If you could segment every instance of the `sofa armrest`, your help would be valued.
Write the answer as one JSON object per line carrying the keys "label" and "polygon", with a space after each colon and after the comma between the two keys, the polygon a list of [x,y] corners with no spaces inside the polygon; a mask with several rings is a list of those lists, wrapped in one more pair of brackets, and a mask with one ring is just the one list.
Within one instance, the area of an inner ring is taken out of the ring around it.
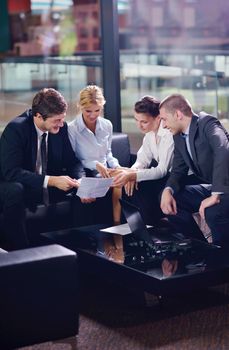
{"label": "sofa armrest", "polygon": [[10,349],[42,342],[70,337],[78,333],[78,319],[79,315],[78,306],[78,284],[77,257],[75,253],[59,245],[52,245],[4,253],[0,253],[0,278],[1,282],[0,295],[0,349]]}
{"label": "sofa armrest", "polygon": [[127,134],[121,133],[113,133],[112,142],[112,150],[113,156],[117,158],[118,159],[121,166],[128,167],[130,166],[130,147],[129,138]]}
{"label": "sofa armrest", "polygon": [[136,154],[131,153],[130,158],[130,166],[131,166],[136,162],[137,156]]}

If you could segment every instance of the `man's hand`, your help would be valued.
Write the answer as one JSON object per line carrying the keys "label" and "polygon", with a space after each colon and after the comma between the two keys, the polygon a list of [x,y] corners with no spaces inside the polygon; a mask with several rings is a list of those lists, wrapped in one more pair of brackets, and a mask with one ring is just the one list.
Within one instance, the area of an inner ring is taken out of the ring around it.
{"label": "man's hand", "polygon": [[49,177],[48,186],[53,187],[55,187],[66,192],[67,191],[73,188],[78,188],[79,186],[79,181],[68,176],[51,176]]}
{"label": "man's hand", "polygon": [[134,181],[128,181],[125,185],[125,193],[128,195],[126,196],[131,196],[133,195],[134,187],[137,191],[138,187],[138,183],[133,180]]}
{"label": "man's hand", "polygon": [[97,170],[103,178],[109,178],[110,176],[108,170],[102,163],[98,162],[96,165],[96,168]]}
{"label": "man's hand", "polygon": [[160,207],[164,214],[169,215],[176,215],[177,213],[177,209],[176,202],[172,194],[170,189],[164,189],[162,193],[161,199],[161,203]]}
{"label": "man's hand", "polygon": [[209,197],[208,197],[202,201],[199,209],[199,213],[201,217],[201,218],[205,219],[205,209],[208,207],[210,207],[214,205],[219,203],[220,201],[220,195],[216,194],[213,194]]}

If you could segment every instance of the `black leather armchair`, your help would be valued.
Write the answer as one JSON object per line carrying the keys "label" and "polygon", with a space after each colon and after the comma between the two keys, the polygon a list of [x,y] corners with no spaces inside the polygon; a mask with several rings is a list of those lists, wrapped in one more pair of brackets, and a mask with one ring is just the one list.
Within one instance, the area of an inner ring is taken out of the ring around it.
{"label": "black leather armchair", "polygon": [[112,150],[113,156],[117,158],[118,159],[121,166],[128,167],[130,166],[131,159],[130,146],[128,135],[123,133],[115,133],[113,134],[112,143]]}
{"label": "black leather armchair", "polygon": [[75,336],[78,334],[79,316],[78,304],[79,300],[78,296],[79,292],[78,287],[77,254],[61,246],[57,245],[51,245],[49,246],[39,247],[5,253],[0,250],[0,279],[1,283],[0,294],[0,348],[5,350],[23,346]]}

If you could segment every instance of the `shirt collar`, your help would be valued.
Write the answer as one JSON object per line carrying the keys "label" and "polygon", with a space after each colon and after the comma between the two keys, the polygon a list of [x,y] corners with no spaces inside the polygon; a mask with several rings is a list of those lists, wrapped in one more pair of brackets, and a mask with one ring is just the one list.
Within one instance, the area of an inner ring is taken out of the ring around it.
{"label": "shirt collar", "polygon": [[[185,131],[186,132],[180,133],[187,136],[189,136],[191,124],[192,124],[193,117],[192,118],[188,126]],[[197,117],[197,123],[199,119],[199,116],[195,114],[192,116],[196,117]]]}
{"label": "shirt collar", "polygon": [[78,115],[77,118],[78,125],[79,129],[79,132],[84,131],[82,130],[86,129],[86,126],[83,119],[82,115]]}
{"label": "shirt collar", "polygon": [[[82,130],[87,129],[87,127],[83,119],[83,117],[84,116],[81,115],[77,116],[78,120],[78,122],[79,132],[84,131]],[[96,131],[100,129],[102,129],[102,127],[100,117],[98,117],[96,124]]]}
{"label": "shirt collar", "polygon": [[186,129],[185,132],[181,132],[181,136],[184,137],[188,137],[189,135],[190,128],[191,122]]}
{"label": "shirt collar", "polygon": [[102,126],[101,117],[98,117],[97,120],[96,126],[96,130],[101,130],[102,128]]}
{"label": "shirt collar", "polygon": [[38,138],[39,138],[45,133],[47,134],[48,137],[48,132],[47,131],[45,132],[43,131],[38,128],[34,122],[34,124],[37,134]]}

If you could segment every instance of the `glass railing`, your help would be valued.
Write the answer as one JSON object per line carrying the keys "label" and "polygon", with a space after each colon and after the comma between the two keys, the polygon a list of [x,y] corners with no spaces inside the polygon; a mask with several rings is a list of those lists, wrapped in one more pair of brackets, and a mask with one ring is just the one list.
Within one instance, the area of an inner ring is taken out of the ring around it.
{"label": "glass railing", "polygon": [[101,55],[88,56],[84,55],[79,57],[59,58],[52,57],[50,58],[8,58],[0,61],[0,115],[1,127],[3,128],[6,123],[15,116],[19,114],[31,106],[32,98],[37,91],[44,87],[52,87],[60,91],[64,96],[69,104],[68,113],[68,119],[74,118],[76,111],[75,105],[79,91],[89,83],[94,83],[100,86],[102,85]]}
{"label": "glass railing", "polygon": [[[133,108],[136,101],[143,96],[149,94],[161,99],[169,94],[178,92],[184,94],[190,101],[195,111],[204,110],[217,116],[229,130],[229,58],[220,54],[200,56],[196,54],[178,54],[125,52],[120,53],[121,101],[122,130],[130,135],[131,143],[134,143],[134,151],[139,147],[142,137],[136,127],[133,116]],[[0,60],[0,125],[2,129],[9,120],[31,106],[31,102],[34,95],[38,90],[44,87],[54,87],[64,95],[69,105],[68,114],[68,120],[73,119],[76,114],[76,102],[79,91],[89,83],[94,83],[102,87],[102,54],[87,53],[83,55],[62,58],[58,57],[39,58],[11,57]]]}
{"label": "glass railing", "polygon": [[179,54],[136,53],[124,53],[120,55],[121,79],[122,123],[122,130],[130,135],[131,144],[135,144],[135,152],[140,145],[142,140],[142,136],[138,131],[135,124],[133,116],[133,109],[135,102],[145,95],[152,95],[161,100],[166,96],[172,93],[182,93],[191,103],[195,112],[203,110],[214,115],[220,119],[227,129],[229,129],[229,60],[228,56],[216,55]]}

